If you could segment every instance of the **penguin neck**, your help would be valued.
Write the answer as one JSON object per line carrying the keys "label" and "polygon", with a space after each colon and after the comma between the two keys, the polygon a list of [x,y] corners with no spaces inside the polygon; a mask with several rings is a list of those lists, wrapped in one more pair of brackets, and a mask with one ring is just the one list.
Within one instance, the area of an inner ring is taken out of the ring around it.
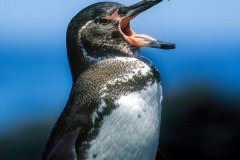
{"label": "penguin neck", "polygon": [[[105,54],[105,56],[95,57],[90,56],[82,45],[78,45],[77,41],[73,42],[71,39],[67,39],[67,48],[68,60],[72,77],[73,84],[74,83],[75,83],[79,75],[83,72],[88,69],[88,67],[95,63],[96,63],[103,60],[120,56],[121,58],[121,55],[113,53]],[[138,59],[140,58],[139,54],[140,55],[139,49],[134,49],[136,50],[133,50],[131,56],[128,57],[138,58]],[[122,57],[123,57],[127,55],[123,55]]]}
{"label": "penguin neck", "polygon": [[68,60],[72,77],[73,84],[74,83],[75,83],[79,75],[83,73],[86,70],[92,65],[102,60],[111,58],[115,57],[114,54],[108,54],[105,56],[98,57],[96,58],[89,56],[85,49],[80,46],[74,46],[73,44],[69,44],[73,47],[68,47]]}
{"label": "penguin neck", "polygon": [[67,53],[69,65],[72,77],[72,80],[74,84],[80,74],[87,69],[90,64],[86,61],[83,61],[84,58],[82,53],[81,49],[79,49],[77,45],[74,45],[77,43],[67,43]]}

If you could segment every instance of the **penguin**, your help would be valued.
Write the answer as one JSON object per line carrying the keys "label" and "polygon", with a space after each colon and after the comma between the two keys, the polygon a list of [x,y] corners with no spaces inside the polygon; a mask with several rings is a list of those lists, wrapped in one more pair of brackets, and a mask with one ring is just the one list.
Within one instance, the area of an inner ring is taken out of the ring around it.
{"label": "penguin", "polygon": [[73,83],[70,95],[67,104],[54,126],[42,154],[41,160],[88,160],[92,159],[101,160],[120,160],[124,159],[129,160],[148,160],[155,159],[158,149],[160,130],[161,112],[162,90],[160,75],[157,69],[150,60],[140,55],[140,47],[150,47],[162,49],[175,49],[175,44],[159,41],[149,36],[135,33],[130,26],[131,20],[141,13],[162,1],[163,0],[145,0],[127,7],[117,2],[100,2],[91,5],[82,10],[73,17],[68,26],[66,39],[68,60],[72,76]]}

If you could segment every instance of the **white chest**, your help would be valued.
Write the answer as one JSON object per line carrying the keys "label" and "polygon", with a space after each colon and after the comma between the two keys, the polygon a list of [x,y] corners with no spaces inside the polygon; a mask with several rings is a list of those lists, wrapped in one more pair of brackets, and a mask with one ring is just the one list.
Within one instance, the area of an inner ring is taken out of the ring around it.
{"label": "white chest", "polygon": [[90,143],[91,146],[87,152],[88,158],[86,159],[109,159],[120,160],[124,159],[131,160],[129,159],[146,160],[155,159],[156,154],[159,140],[160,129],[161,109],[161,105],[162,93],[161,86],[157,83],[149,85],[143,90],[138,92],[134,92],[129,94],[125,96],[122,96],[115,102],[119,107],[113,111],[110,115],[105,117],[101,128],[97,137],[92,141]]}

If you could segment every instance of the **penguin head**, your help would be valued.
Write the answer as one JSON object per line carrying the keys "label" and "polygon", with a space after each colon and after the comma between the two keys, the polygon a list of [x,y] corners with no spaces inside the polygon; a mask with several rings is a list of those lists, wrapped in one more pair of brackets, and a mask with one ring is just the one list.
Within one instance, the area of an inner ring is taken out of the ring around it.
{"label": "penguin head", "polygon": [[139,47],[151,47],[163,49],[171,49],[175,48],[175,44],[168,43],[159,41],[153,38],[146,35],[140,34],[136,34],[130,27],[130,21],[142,12],[150,8],[163,0],[145,0],[135,4],[127,7],[121,4],[113,2],[102,2],[91,5],[87,7],[81,11],[73,18],[69,24],[67,32],[67,46],[68,56],[70,67],[74,81],[80,73],[84,71],[89,65],[98,61],[111,57],[119,56],[132,57],[139,57]]}

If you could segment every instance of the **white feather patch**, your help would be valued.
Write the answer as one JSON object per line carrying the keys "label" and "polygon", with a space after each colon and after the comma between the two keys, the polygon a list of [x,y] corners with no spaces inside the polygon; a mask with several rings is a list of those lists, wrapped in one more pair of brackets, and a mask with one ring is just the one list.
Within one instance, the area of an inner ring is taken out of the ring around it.
{"label": "white feather patch", "polygon": [[90,146],[91,146],[87,152],[87,159],[112,159],[116,160],[129,159],[148,160],[155,159],[156,154],[158,146],[160,130],[161,107],[160,103],[161,99],[161,86],[156,82],[153,84],[149,84],[144,90],[136,92],[131,93],[125,96],[121,96],[115,103],[119,107],[113,111],[109,116],[104,117],[104,118],[100,131],[98,135],[95,139],[90,142]]}

